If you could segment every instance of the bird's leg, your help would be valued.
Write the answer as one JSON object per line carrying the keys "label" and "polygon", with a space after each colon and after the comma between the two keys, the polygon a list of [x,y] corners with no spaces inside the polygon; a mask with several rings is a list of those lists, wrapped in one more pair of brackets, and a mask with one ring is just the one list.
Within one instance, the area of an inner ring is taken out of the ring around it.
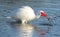
{"label": "bird's leg", "polygon": [[27,21],[24,22],[27,24]]}
{"label": "bird's leg", "polygon": [[28,22],[26,20],[22,20],[22,24],[26,24]]}

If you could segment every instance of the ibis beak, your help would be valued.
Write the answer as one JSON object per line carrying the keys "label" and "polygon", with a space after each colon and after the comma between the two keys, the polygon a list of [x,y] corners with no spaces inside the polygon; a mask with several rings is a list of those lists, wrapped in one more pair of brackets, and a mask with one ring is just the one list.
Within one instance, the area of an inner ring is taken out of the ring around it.
{"label": "ibis beak", "polygon": [[48,19],[50,19],[47,14],[43,11],[40,11],[40,16],[44,17]]}

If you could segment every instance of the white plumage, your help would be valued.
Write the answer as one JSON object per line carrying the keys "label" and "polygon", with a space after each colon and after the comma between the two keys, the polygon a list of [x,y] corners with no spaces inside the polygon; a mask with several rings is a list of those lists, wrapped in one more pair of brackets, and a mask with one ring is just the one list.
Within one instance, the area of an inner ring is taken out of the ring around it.
{"label": "white plumage", "polygon": [[32,20],[36,18],[36,16],[33,9],[31,7],[27,6],[22,6],[18,11],[16,14],[16,18],[20,19],[22,22],[23,23],[28,22],[26,21]]}
{"label": "white plumage", "polygon": [[16,18],[22,21],[22,24],[27,23],[27,21],[33,20],[34,19],[38,19],[40,16],[47,17],[46,13],[44,11],[40,11],[39,14],[40,15],[35,15],[34,10],[29,6],[21,6],[23,7],[19,8],[16,14]]}

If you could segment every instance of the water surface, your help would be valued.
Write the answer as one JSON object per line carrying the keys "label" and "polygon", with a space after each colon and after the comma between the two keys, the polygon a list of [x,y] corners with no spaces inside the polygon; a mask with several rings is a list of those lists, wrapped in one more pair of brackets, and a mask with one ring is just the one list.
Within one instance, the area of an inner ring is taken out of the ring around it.
{"label": "water surface", "polygon": [[[30,22],[32,26],[33,25],[39,28],[38,29],[43,30],[43,32],[46,32],[46,34],[44,35],[44,37],[60,37],[60,28],[59,27],[60,27],[60,23],[59,22],[60,22],[60,0],[41,0],[41,1],[37,0],[36,2],[35,0],[32,1],[22,1],[21,2],[18,0],[18,1],[15,0],[14,2],[13,1],[12,2],[7,0],[5,1],[0,0],[0,17],[6,17],[6,16],[15,16],[16,11],[19,9],[19,7],[23,6],[23,5],[28,5],[28,6],[31,6],[34,9],[35,13],[38,13],[40,10],[44,10],[48,14],[49,17],[51,17],[54,20],[54,25],[53,26],[48,26],[47,25],[45,26],[45,25],[42,25],[43,23],[48,23],[49,24],[49,21],[47,19],[42,17],[37,20],[34,20]],[[18,36],[18,32],[15,27],[11,27],[9,22],[11,22],[13,19],[6,19],[6,18],[2,18],[0,19],[0,37],[20,37]],[[38,35],[36,34],[36,30],[35,33],[33,37],[38,37]],[[46,31],[48,31],[48,33]],[[39,23],[42,23],[42,24]],[[38,33],[38,32],[37,33]]]}

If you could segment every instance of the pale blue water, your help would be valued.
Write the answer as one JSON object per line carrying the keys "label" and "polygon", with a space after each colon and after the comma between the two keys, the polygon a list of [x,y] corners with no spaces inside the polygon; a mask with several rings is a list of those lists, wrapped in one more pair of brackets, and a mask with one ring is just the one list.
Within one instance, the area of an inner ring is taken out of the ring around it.
{"label": "pale blue water", "polygon": [[[52,24],[53,26],[47,26],[47,25],[46,26],[45,25],[42,25],[43,23],[48,23],[49,24],[49,21],[45,18],[42,17],[40,19],[31,21],[31,24],[38,27],[38,28],[40,28],[41,30],[44,30],[46,32],[47,31],[48,33],[46,33],[46,35],[44,37],[60,37],[60,0],[42,0],[42,1],[37,1],[37,2],[35,1],[34,2],[30,1],[30,2],[24,2],[22,3],[22,2],[20,3],[20,2],[17,2],[18,4],[10,2],[9,4],[7,3],[6,2],[8,2],[8,1],[5,1],[5,3],[4,2],[0,0],[0,17],[5,17],[5,16],[14,16],[18,8],[23,5],[28,5],[31,6],[35,10],[35,13],[39,12],[40,10],[44,10],[48,14],[49,17],[51,17],[54,20],[54,24]],[[6,18],[0,19],[0,37],[20,37],[18,36],[18,32],[15,27],[10,26],[9,22],[12,21],[13,19],[6,19]],[[38,35],[36,33],[33,35],[33,37],[38,37]],[[55,18],[55,17],[57,17]],[[9,21],[7,22],[7,21]],[[12,3],[12,4],[11,3]],[[16,11],[15,11],[16,10]],[[42,24],[41,23],[42,23]]]}

